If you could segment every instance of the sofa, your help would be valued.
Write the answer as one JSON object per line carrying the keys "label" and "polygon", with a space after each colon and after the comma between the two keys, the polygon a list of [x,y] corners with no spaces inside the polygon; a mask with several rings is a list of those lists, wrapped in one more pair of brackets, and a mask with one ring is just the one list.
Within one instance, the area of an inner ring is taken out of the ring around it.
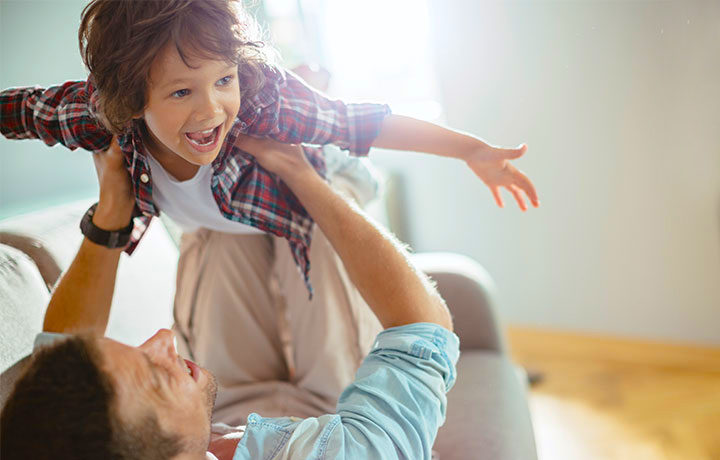
{"label": "sofa", "polygon": [[[420,253],[413,256],[420,267],[435,280],[453,315],[456,331],[461,341],[461,353],[456,384],[448,395],[447,423],[440,429],[434,450],[440,460],[468,459],[529,460],[537,458],[524,381],[509,360],[495,312],[493,283],[486,271],[476,262],[464,256],[450,253]],[[36,333],[40,331],[51,288],[71,262],[82,238],[77,225],[91,201],[80,201],[0,221],[0,384],[0,408],[28,359]],[[178,250],[172,236],[172,227],[155,218],[133,257],[122,256],[107,336],[131,345],[137,345],[161,327],[169,327],[172,322],[172,301]]]}

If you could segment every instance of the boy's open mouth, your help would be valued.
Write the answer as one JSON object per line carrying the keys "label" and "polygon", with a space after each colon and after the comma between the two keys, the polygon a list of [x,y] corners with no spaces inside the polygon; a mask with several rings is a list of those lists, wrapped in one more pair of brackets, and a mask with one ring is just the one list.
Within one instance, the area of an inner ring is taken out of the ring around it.
{"label": "boy's open mouth", "polygon": [[219,140],[221,124],[214,128],[202,131],[190,132],[185,132],[185,137],[190,145],[195,149],[201,152],[207,152],[213,150]]}

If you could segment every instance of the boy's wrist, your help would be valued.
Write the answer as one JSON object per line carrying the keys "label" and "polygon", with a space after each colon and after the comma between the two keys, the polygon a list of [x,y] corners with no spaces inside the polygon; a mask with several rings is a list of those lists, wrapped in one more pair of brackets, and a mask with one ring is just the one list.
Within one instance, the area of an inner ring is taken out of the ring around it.
{"label": "boy's wrist", "polygon": [[473,158],[478,152],[482,151],[488,147],[487,143],[480,139],[475,137],[463,134],[460,140],[460,146],[457,151],[457,158],[462,160],[467,161]]}

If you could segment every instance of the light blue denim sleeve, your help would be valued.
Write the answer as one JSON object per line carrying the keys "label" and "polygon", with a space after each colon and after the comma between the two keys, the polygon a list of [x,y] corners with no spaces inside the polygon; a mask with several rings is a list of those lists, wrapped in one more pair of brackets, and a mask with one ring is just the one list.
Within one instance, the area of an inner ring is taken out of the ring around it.
{"label": "light blue denim sleeve", "polygon": [[379,334],[373,349],[357,372],[355,380],[340,396],[336,413],[308,419],[285,418],[265,418],[253,413],[248,419],[246,431],[233,458],[237,460],[256,458],[271,459],[336,459],[340,460],[369,459],[430,459],[432,446],[439,428],[444,423],[447,403],[446,393],[455,382],[457,361],[459,356],[459,340],[455,334],[437,325],[429,323],[418,323],[385,330]]}
{"label": "light blue denim sleeve", "polygon": [[37,334],[34,342],[33,351],[34,352],[41,348],[45,346],[51,345],[58,342],[71,337],[71,335],[62,333],[46,332],[44,331]]}

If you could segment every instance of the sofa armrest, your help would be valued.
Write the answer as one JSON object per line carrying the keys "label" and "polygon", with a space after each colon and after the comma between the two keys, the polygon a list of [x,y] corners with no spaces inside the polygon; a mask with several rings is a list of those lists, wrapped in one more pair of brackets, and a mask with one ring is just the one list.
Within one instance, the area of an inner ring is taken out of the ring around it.
{"label": "sofa armrest", "polygon": [[34,237],[13,232],[0,231],[0,243],[17,249],[32,259],[35,263],[48,289],[51,290],[60,277],[62,270],[57,260],[51,252],[41,240]]}
{"label": "sofa armrest", "polygon": [[453,316],[455,332],[460,338],[461,350],[480,349],[501,353],[505,351],[504,340],[494,311],[495,285],[487,271],[478,263],[469,257],[454,253],[442,252],[429,252],[412,254],[412,259],[420,269],[431,277],[437,284],[438,291],[445,300]]}

